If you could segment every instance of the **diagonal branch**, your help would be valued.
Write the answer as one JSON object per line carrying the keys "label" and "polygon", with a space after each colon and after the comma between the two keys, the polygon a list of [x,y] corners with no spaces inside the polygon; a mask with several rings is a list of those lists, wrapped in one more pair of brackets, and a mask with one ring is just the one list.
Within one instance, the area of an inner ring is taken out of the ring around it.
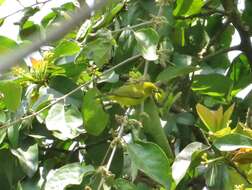
{"label": "diagonal branch", "polygon": [[0,57],[0,73],[2,73],[18,63],[20,60],[27,56],[31,53],[37,50],[41,47],[51,42],[57,41],[63,37],[73,29],[80,23],[89,18],[92,12],[101,8],[107,4],[108,0],[98,0],[92,6],[88,7],[82,7],[76,11],[73,15],[71,20],[67,21],[65,21],[65,20],[61,22],[60,27],[53,28],[47,32],[44,39],[40,39],[37,35],[33,37],[32,43],[29,45],[23,45],[5,55],[1,56]]}
{"label": "diagonal branch", "polygon": [[[0,126],[1,130],[3,128],[7,128],[13,125],[18,123],[32,118],[38,115],[52,106],[61,101],[66,99],[69,96],[73,94],[82,88],[89,85],[89,84],[98,79],[95,76],[94,78],[85,83],[81,85],[64,95],[56,99],[46,106],[42,108],[36,112],[33,113],[29,115],[25,116],[21,118],[19,118],[9,123],[7,123],[1,126],[0,124]],[[129,62],[141,57],[141,55],[139,54],[134,56],[133,56],[125,60],[105,71],[98,77],[100,77],[104,76],[109,73],[120,67]]]}
{"label": "diagonal branch", "polygon": [[235,3],[234,0],[221,0],[221,2],[229,19],[234,26],[238,32],[240,36],[241,41],[240,45],[241,49],[247,57],[249,62],[251,71],[252,71],[252,46],[249,33],[249,27],[245,25],[243,21]]}
{"label": "diagonal branch", "polygon": [[[27,10],[28,7],[23,7],[22,5],[23,8],[9,14],[0,18],[0,20],[3,20],[16,14],[20,12],[22,12],[26,10]],[[30,7],[32,7],[37,6],[42,4],[43,5],[53,0],[48,0],[41,2],[37,2],[29,6]]]}
{"label": "diagonal branch", "polygon": [[202,18],[206,18],[215,14],[217,14],[224,15],[225,13],[221,11],[215,10],[210,10],[206,12],[202,12],[187,16],[176,16],[173,18],[180,20],[192,19],[201,17]]}
{"label": "diagonal branch", "polygon": [[220,49],[215,52],[212,53],[205,56],[199,60],[198,60],[197,64],[210,59],[221,54],[226,53],[232,51],[241,50],[241,46],[239,45],[235,45],[237,46],[234,46],[226,48]]}

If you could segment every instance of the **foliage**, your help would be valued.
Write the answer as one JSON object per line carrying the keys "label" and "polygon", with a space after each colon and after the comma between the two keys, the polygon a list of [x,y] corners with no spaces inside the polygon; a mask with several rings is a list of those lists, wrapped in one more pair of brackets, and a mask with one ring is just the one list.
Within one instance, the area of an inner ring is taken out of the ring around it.
{"label": "foliage", "polygon": [[[252,93],[246,93],[242,99],[239,95],[251,82],[252,59],[251,55],[252,47],[248,40],[251,36],[251,0],[246,0],[245,9],[239,12],[235,3],[228,0],[155,0],[117,0],[108,2],[105,7],[92,13],[90,19],[84,21],[63,38],[55,42],[47,41],[49,48],[41,47],[38,52],[43,57],[39,60],[31,55],[17,63],[15,67],[0,75],[0,187],[6,190],[53,189],[77,190],[86,189],[105,189],[136,190],[155,189],[164,190],[201,189],[206,188],[216,190],[222,189],[249,190],[252,186],[252,121]],[[42,18],[40,23],[34,23],[31,18],[43,10],[43,5],[49,1],[24,8],[22,18],[16,23],[19,27],[19,38],[17,42],[4,36],[0,36],[0,54],[4,55],[25,43],[32,45],[31,40],[35,32],[42,38],[51,27],[60,28],[64,21],[71,19],[71,13],[81,5],[83,9],[87,8],[86,2],[81,0],[67,3],[53,9]],[[240,32],[241,45],[230,47],[235,29]],[[233,61],[228,58],[227,53],[238,48],[241,52]],[[134,100],[133,104],[120,102],[124,96]],[[0,26],[5,24],[5,17],[0,19]],[[9,2],[0,0],[0,5]],[[116,93],[116,98],[108,97]],[[149,90],[144,84],[152,86]]]}

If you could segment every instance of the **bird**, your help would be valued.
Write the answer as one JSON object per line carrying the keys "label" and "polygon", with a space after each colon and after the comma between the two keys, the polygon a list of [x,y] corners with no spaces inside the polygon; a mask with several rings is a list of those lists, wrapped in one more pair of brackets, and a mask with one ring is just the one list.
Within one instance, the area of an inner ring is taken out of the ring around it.
{"label": "bird", "polygon": [[112,92],[107,93],[107,97],[111,100],[116,102],[123,106],[130,107],[128,106],[133,106],[143,103],[146,98],[156,94],[160,92],[159,89],[154,83],[150,82],[134,82],[136,83],[132,83],[126,84],[118,88],[111,91]]}

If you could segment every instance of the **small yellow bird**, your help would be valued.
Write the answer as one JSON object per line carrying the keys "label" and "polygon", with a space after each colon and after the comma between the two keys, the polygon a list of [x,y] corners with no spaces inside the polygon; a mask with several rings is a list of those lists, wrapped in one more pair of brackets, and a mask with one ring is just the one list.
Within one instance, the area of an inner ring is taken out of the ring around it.
{"label": "small yellow bird", "polygon": [[148,97],[152,95],[154,95],[160,92],[157,86],[154,84],[150,82],[140,82],[138,83],[132,83],[124,85],[118,88],[107,94],[107,97],[112,100],[116,101],[118,103],[123,106],[132,106],[140,104]]}

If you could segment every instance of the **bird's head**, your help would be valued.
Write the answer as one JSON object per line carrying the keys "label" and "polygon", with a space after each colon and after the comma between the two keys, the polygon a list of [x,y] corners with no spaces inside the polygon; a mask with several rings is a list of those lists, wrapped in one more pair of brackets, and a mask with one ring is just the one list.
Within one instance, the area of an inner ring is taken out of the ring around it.
{"label": "bird's head", "polygon": [[145,82],[144,81],[143,86],[145,93],[149,95],[152,94],[160,93],[160,91],[158,87],[153,83],[149,82]]}

